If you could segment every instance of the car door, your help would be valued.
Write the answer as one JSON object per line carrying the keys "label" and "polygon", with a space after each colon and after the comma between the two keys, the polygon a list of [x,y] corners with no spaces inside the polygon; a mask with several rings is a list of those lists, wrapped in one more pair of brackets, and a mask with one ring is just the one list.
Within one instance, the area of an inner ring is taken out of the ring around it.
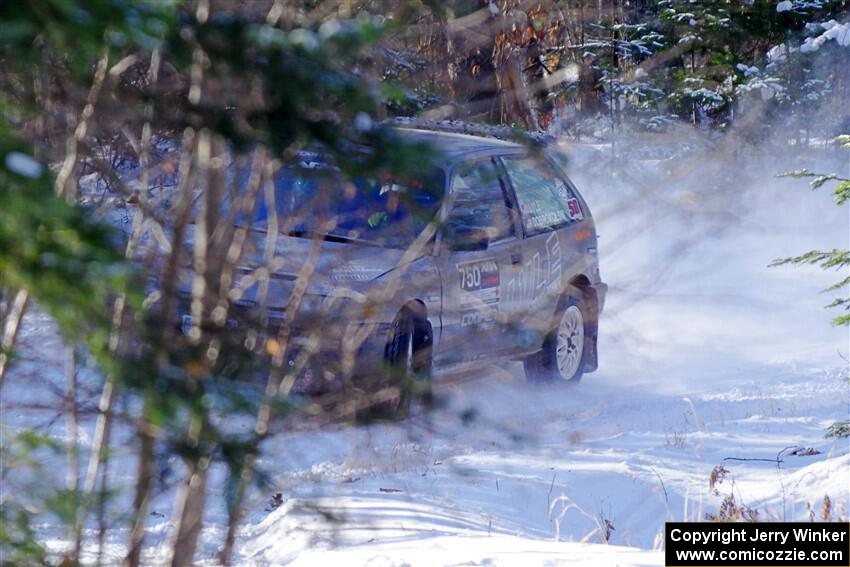
{"label": "car door", "polygon": [[441,232],[438,260],[443,286],[442,328],[438,351],[434,356],[443,364],[486,358],[509,349],[510,345],[505,339],[506,320],[501,305],[504,279],[510,276],[514,263],[519,261],[520,245],[518,220],[499,169],[491,157],[462,163],[453,169],[449,197],[450,206]]}
{"label": "car door", "polygon": [[547,160],[535,156],[519,155],[499,158],[516,199],[521,220],[523,236],[522,267],[517,278],[518,284],[506,290],[505,309],[513,312],[513,317],[526,332],[537,337],[522,337],[536,343],[541,335],[549,331],[569,267],[582,259],[574,244],[581,235],[578,231],[584,214],[580,201],[559,171]]}

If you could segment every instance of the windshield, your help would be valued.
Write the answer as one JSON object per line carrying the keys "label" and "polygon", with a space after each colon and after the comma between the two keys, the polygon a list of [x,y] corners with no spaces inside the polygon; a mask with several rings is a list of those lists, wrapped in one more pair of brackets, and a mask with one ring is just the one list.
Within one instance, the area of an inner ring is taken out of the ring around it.
{"label": "windshield", "polygon": [[437,213],[444,192],[444,173],[437,170],[419,182],[402,182],[391,177],[376,179],[363,178],[343,179],[338,172],[327,169],[308,170],[283,167],[274,178],[274,191],[261,191],[252,224],[255,228],[269,229],[269,210],[276,210],[277,229],[292,236],[312,237],[318,234],[346,240],[363,242],[383,247],[400,248],[408,247]]}

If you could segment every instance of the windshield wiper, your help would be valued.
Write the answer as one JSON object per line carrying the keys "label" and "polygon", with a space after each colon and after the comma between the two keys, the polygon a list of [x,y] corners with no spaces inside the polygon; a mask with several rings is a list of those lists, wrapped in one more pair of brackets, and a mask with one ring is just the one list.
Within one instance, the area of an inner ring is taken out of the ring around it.
{"label": "windshield wiper", "polygon": [[356,243],[379,247],[377,243],[366,240],[349,237],[337,234],[327,233],[323,233],[316,231],[301,229],[303,230],[294,230],[286,233],[287,236],[306,238],[320,239],[331,242],[346,243]]}

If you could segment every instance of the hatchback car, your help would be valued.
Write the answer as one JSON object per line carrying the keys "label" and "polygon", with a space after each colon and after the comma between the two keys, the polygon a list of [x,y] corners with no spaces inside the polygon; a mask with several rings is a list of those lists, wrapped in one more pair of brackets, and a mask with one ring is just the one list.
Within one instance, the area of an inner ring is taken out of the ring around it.
{"label": "hatchback car", "polygon": [[397,368],[410,375],[427,375],[433,366],[442,367],[482,360],[522,359],[529,381],[576,380],[597,368],[598,321],[608,288],[600,279],[596,232],[589,208],[575,187],[555,162],[518,144],[490,138],[402,127],[397,132],[407,140],[428,143],[440,152],[434,171],[413,183],[387,179],[342,180],[327,172],[320,159],[305,158],[298,170],[283,170],[250,221],[251,251],[242,263],[231,300],[245,318],[261,318],[269,342],[285,327],[285,362],[303,389],[323,389],[347,375]]}

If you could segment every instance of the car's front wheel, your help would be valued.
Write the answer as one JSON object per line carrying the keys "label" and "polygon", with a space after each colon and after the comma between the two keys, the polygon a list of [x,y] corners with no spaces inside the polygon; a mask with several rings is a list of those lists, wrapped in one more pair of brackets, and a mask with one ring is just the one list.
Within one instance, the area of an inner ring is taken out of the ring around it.
{"label": "car's front wheel", "polygon": [[589,349],[587,344],[590,339],[589,326],[591,319],[588,304],[579,291],[569,295],[560,308],[555,318],[555,324],[546,337],[540,351],[531,355],[523,361],[528,381],[537,382],[565,381],[573,383],[580,381],[584,371],[585,363]]}
{"label": "car's front wheel", "polygon": [[[358,416],[363,420],[403,419],[409,415],[413,400],[420,400],[427,405],[431,402],[430,389],[430,377],[432,365],[432,341],[431,326],[421,309],[416,309],[419,305],[412,307],[405,307],[396,316],[391,326],[385,350],[385,368],[371,389],[375,398],[369,409]],[[389,398],[384,399],[387,394],[391,394]]]}

